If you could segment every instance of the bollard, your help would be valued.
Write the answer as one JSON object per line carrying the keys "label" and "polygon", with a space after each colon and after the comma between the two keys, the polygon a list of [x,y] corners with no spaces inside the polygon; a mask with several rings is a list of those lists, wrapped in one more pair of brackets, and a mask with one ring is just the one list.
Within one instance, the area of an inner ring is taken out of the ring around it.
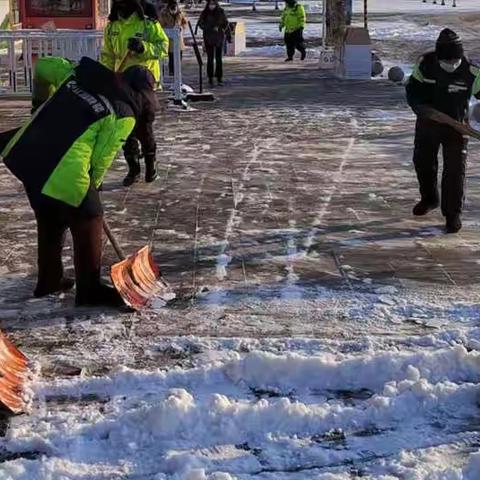
{"label": "bollard", "polygon": [[174,104],[182,104],[183,101],[182,92],[181,51],[180,39],[181,33],[181,27],[175,26],[173,29],[173,39],[174,47],[173,45],[174,63]]}

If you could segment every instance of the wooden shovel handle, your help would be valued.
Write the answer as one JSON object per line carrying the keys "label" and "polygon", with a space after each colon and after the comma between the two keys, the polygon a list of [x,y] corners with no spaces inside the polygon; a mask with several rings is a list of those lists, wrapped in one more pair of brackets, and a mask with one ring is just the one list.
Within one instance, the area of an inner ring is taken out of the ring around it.
{"label": "wooden shovel handle", "polygon": [[103,228],[106,235],[111,244],[120,260],[122,261],[126,259],[126,255],[124,254],[123,250],[116,239],[111,230],[105,218],[103,218]]}
{"label": "wooden shovel handle", "polygon": [[455,129],[459,133],[463,135],[469,136],[480,140],[480,133],[467,124],[462,123],[452,118],[448,115],[428,106],[423,106],[423,105],[417,108],[417,112],[419,116],[436,122],[442,124],[447,125]]}

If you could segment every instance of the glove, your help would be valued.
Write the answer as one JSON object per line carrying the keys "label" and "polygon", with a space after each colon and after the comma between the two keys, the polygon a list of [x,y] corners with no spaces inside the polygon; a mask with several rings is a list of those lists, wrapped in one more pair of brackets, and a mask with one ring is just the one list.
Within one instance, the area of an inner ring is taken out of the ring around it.
{"label": "glove", "polygon": [[131,51],[137,54],[141,54],[144,53],[145,49],[143,42],[139,39],[135,37],[131,37],[128,41],[127,48]]}
{"label": "glove", "polygon": [[214,26],[213,29],[213,31],[218,32],[219,31],[219,27],[218,26]]}

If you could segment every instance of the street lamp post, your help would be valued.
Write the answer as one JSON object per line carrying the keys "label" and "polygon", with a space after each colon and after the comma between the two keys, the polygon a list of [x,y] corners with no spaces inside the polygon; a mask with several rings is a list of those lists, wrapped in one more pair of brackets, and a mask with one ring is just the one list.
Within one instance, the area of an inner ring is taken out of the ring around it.
{"label": "street lamp post", "polygon": [[364,28],[367,29],[368,29],[368,0],[364,0]]}

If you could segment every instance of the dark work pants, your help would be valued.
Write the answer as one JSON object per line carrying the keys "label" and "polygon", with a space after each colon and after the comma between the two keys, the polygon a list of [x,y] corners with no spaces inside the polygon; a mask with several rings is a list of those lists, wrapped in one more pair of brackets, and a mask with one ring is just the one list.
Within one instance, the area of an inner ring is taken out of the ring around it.
{"label": "dark work pants", "polygon": [[295,31],[290,33],[285,33],[284,37],[287,53],[287,57],[291,59],[294,56],[296,48],[300,53],[305,53],[305,48],[303,34],[303,29],[299,29]]}
{"label": "dark work pants", "polygon": [[215,76],[220,82],[223,78],[223,48],[211,45],[205,45],[207,56],[207,75],[210,80]]}
{"label": "dark work pants", "polygon": [[443,216],[449,216],[461,214],[463,208],[465,176],[468,140],[450,127],[431,121],[418,119],[416,128],[414,155],[413,160],[417,175],[422,200],[431,203],[437,202],[439,197],[438,192],[438,154],[441,145],[443,152],[443,169],[441,191],[441,207]]}
{"label": "dark work pants", "polygon": [[155,154],[156,150],[156,144],[153,127],[153,122],[146,122],[140,120],[128,138],[123,148],[125,157],[132,156],[139,158],[142,154],[144,157],[150,155]]}
{"label": "dark work pants", "polygon": [[[172,76],[174,75],[174,54],[173,52],[169,52],[169,59],[168,63],[169,75]],[[181,52],[180,54],[181,56],[181,60],[183,57],[183,52]]]}
{"label": "dark work pants", "polygon": [[154,164],[156,156],[156,144],[153,127],[154,115],[153,118],[149,118],[148,120],[140,119],[133,131],[128,138],[123,148],[125,158],[129,168],[129,175],[138,175],[140,172],[139,158],[143,155],[146,163]]}
{"label": "dark work pants", "polygon": [[37,223],[38,245],[38,279],[37,288],[43,290],[51,288],[55,289],[63,277],[62,253],[67,229],[70,229],[73,241],[75,274],[77,289],[77,296],[96,288],[100,283],[102,252],[103,215],[97,192],[89,201],[94,203],[93,208],[82,206],[78,208],[69,207],[53,200],[49,201],[50,205],[45,205],[35,211]]}

